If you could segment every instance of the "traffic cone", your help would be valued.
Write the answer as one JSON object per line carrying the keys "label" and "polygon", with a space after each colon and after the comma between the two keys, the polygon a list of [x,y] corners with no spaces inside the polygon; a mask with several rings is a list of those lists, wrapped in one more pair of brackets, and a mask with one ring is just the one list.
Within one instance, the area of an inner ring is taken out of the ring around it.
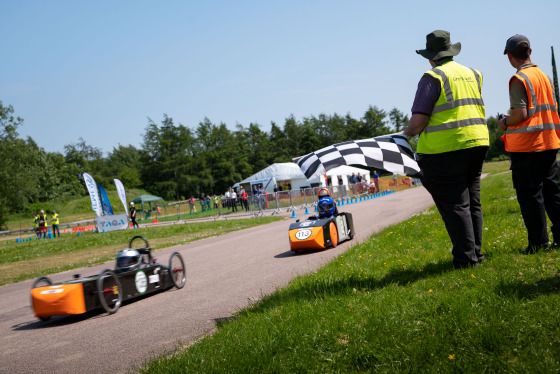
{"label": "traffic cone", "polygon": [[305,210],[305,214],[309,214],[308,208],[306,205]]}
{"label": "traffic cone", "polygon": [[292,210],[292,214],[291,218],[297,218],[295,212],[295,210]]}

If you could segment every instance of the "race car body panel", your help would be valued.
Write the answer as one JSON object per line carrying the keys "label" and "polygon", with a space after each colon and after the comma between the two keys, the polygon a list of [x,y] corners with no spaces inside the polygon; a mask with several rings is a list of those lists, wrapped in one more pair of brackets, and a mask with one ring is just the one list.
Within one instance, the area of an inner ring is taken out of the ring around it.
{"label": "race car body panel", "polygon": [[341,213],[337,215],[329,218],[311,219],[301,222],[291,223],[289,230],[290,247],[292,251],[297,251],[305,249],[323,249],[336,246],[339,242],[353,238],[353,223],[351,213]]}
{"label": "race car body panel", "polygon": [[31,290],[31,294],[34,311],[37,317],[43,317],[57,315],[66,315],[81,314],[86,312],[83,284],[78,284],[50,285],[50,286],[35,288]]}

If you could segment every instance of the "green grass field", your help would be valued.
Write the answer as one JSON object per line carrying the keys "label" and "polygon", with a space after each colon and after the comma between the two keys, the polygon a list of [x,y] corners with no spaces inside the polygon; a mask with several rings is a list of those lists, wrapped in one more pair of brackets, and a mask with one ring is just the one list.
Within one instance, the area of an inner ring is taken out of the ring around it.
{"label": "green grass field", "polygon": [[[152,227],[103,233],[86,232],[63,235],[59,238],[47,240],[36,240],[18,243],[14,240],[8,241],[0,241],[0,285],[6,284],[75,268],[99,264],[114,259],[118,251],[128,247],[130,239],[138,234],[147,238],[151,247],[155,250],[176,245],[183,244],[200,239],[218,235],[275,221],[284,218],[278,217],[263,217],[250,219],[226,220],[211,222],[200,222],[184,224]],[[143,245],[143,241],[136,243]]]}
{"label": "green grass field", "polygon": [[484,238],[483,251],[488,257],[480,268],[453,271],[450,242],[439,214],[433,208],[385,230],[351,249],[316,273],[293,280],[289,286],[276,292],[218,326],[217,332],[202,339],[189,347],[147,363],[142,373],[289,373],[302,372],[325,373],[374,372],[388,373],[399,372],[428,373],[443,372],[478,373],[512,372],[557,373],[560,369],[560,251],[542,252],[528,257],[517,253],[527,245],[526,234],[511,182],[511,174],[507,173],[509,162],[487,164],[484,169],[491,174],[483,180]]}

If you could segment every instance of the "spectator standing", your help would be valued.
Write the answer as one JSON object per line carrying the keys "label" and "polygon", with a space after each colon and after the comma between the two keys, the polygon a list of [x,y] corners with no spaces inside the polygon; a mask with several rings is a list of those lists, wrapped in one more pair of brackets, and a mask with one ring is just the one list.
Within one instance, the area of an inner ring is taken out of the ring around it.
{"label": "spectator standing", "polygon": [[375,169],[373,172],[373,177],[375,188],[375,192],[378,193],[380,192],[379,185],[379,175]]}
{"label": "spectator standing", "polygon": [[130,218],[134,229],[138,228],[139,226],[136,220],[137,218],[137,212],[136,210],[133,202],[130,202]]}
{"label": "spectator standing", "polygon": [[188,201],[190,209],[189,215],[190,214],[194,211],[195,214],[196,212],[195,200],[193,196],[191,194],[191,198]]}
{"label": "spectator standing", "polygon": [[39,216],[37,220],[38,223],[39,235],[38,234],[39,239],[46,239],[47,237],[48,223],[44,210],[40,210]]}
{"label": "spectator standing", "polygon": [[515,35],[507,40],[504,52],[507,56],[511,65],[518,71],[510,80],[509,87],[511,114],[499,119],[499,127],[505,131],[504,141],[506,150],[510,153],[513,185],[516,191],[517,198],[528,234],[528,247],[519,251],[523,254],[533,254],[549,245],[546,216],[547,214],[552,224],[551,230],[555,247],[560,243],[560,188],[558,180],[558,166],[556,158],[560,144],[560,119],[558,113],[558,104],[555,99],[553,82],[530,59],[532,51],[528,38],[522,35]]}
{"label": "spectator standing", "polygon": [[248,193],[243,189],[245,188],[241,187],[240,192],[240,196],[243,208],[247,211],[249,210],[248,201]]}
{"label": "spectator standing", "polygon": [[485,109],[482,97],[482,76],[480,72],[461,65],[453,61],[453,57],[459,54],[461,47],[460,43],[451,44],[449,31],[436,30],[426,36],[426,49],[415,51],[428,60],[433,69],[427,71],[420,80],[412,109],[412,115],[408,125],[403,132],[407,137],[419,134],[418,147],[419,165],[423,173],[422,182],[432,197],[442,217],[453,245],[452,251],[454,268],[476,267],[485,257],[481,252],[483,220],[480,198],[480,178],[483,162],[489,146],[489,137],[485,117]]}
{"label": "spectator standing", "polygon": [[53,238],[58,236],[59,237],[60,237],[60,233],[59,228],[60,221],[59,216],[56,211],[55,212],[53,209],[51,218],[52,230],[52,234]]}
{"label": "spectator standing", "polygon": [[231,194],[229,188],[228,188],[225,193],[224,196],[227,208],[230,209],[231,205],[230,198],[231,198]]}
{"label": "spectator standing", "polygon": [[236,212],[237,210],[237,194],[235,190],[236,189],[232,189],[231,193],[230,194],[232,210],[232,212]]}

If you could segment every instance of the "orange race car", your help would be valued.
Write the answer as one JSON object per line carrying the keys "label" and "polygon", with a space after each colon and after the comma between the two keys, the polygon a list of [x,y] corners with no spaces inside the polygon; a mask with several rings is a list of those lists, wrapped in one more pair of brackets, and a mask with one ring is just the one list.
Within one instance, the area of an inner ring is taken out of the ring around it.
{"label": "orange race car", "polygon": [[318,218],[312,215],[306,220],[302,222],[297,221],[289,226],[289,238],[291,250],[295,252],[306,249],[323,249],[331,247],[336,247],[341,241],[350,240],[354,237],[354,227],[351,213],[339,213],[326,218]]}

